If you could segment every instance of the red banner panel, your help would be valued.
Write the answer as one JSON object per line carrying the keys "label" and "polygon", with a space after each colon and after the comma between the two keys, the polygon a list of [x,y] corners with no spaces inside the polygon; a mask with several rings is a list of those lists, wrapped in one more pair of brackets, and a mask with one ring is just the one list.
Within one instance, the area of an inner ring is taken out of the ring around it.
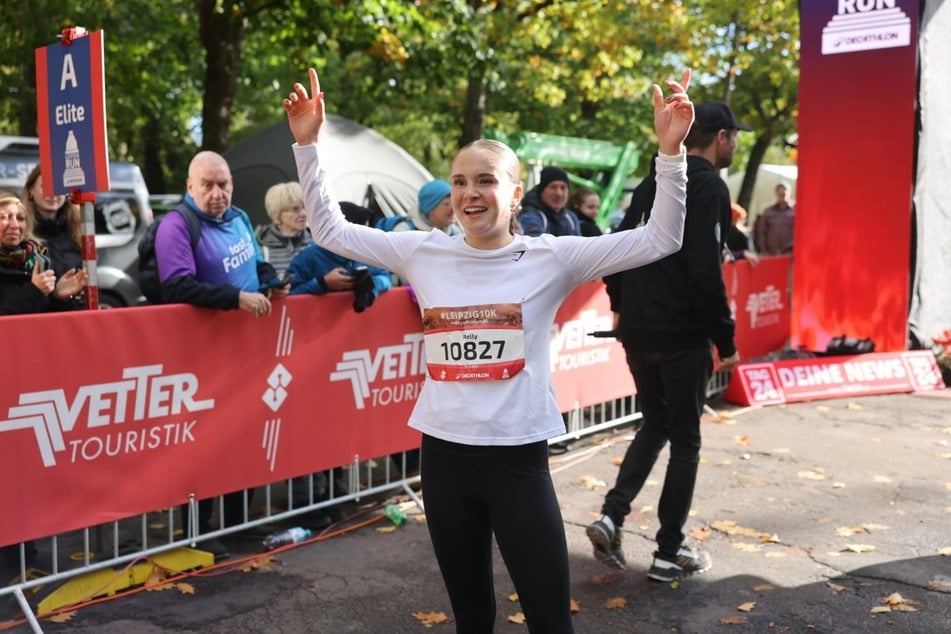
{"label": "red banner panel", "polygon": [[831,337],[843,335],[860,339],[872,338],[878,351],[906,350],[909,283],[912,190],[914,161],[918,3],[914,0],[802,0],[798,134],[798,178],[794,243],[791,339],[793,347],[824,351]]}
{"label": "red banner panel", "polygon": [[941,389],[945,387],[933,354],[929,351],[918,350],[892,353],[872,353],[850,356],[825,357],[740,365],[734,371],[724,397],[731,402],[747,405],[770,405],[793,402],[844,397]]}
{"label": "red banner panel", "polygon": [[788,284],[790,265],[790,256],[762,257],[755,267],[746,260],[724,263],[723,274],[728,298],[736,324],[736,344],[742,359],[755,359],[786,347],[789,334],[790,320]]}

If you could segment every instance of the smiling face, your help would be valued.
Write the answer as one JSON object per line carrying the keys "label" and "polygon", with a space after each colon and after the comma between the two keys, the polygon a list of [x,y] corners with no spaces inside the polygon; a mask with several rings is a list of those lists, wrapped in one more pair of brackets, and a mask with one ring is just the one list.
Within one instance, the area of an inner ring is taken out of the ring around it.
{"label": "smiling face", "polygon": [[55,217],[59,209],[64,205],[66,199],[63,195],[53,196],[47,196],[43,194],[42,176],[38,174],[35,179],[32,185],[29,186],[29,194],[33,202],[34,208],[43,216],[49,218]]}
{"label": "smiling face", "polygon": [[23,241],[26,230],[26,213],[24,207],[20,204],[18,200],[8,198],[0,200],[0,246],[7,248],[15,248]]}
{"label": "smiling face", "polygon": [[465,240],[471,246],[482,249],[493,249],[502,247],[512,240],[512,220],[522,193],[522,188],[518,181],[520,173],[520,166],[517,158],[510,148],[496,141],[479,140],[463,148],[456,156],[452,163],[451,192],[452,209],[465,234]]}

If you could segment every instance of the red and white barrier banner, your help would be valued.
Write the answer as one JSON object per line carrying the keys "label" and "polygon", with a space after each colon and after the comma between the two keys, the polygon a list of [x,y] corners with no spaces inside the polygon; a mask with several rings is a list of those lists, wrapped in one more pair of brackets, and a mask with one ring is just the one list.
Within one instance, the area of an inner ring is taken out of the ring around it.
{"label": "red and white barrier banner", "polygon": [[723,275],[728,299],[736,324],[735,340],[742,359],[754,359],[785,348],[790,333],[789,286],[790,256],[762,257],[755,266],[747,260],[723,263]]}
{"label": "red and white barrier banner", "polygon": [[[398,288],[380,296],[369,311],[354,314],[351,293],[292,297],[275,302],[272,316],[256,320],[244,311],[211,311],[183,305],[2,317],[7,338],[0,403],[0,498],[5,517],[0,524],[0,545],[90,526],[185,502],[191,492],[200,499],[420,446],[418,433],[405,425],[426,374],[419,311],[404,289]],[[610,328],[611,316],[603,285],[599,282],[579,287],[559,311],[552,333],[552,366],[560,402],[565,410],[629,395],[634,387],[619,343],[586,336],[589,331]]]}
{"label": "red and white barrier banner", "polygon": [[933,353],[923,350],[916,351],[875,353],[847,356],[821,357],[764,363],[742,364],[734,370],[724,399],[744,405],[770,405],[811,400],[941,389],[945,387]]}

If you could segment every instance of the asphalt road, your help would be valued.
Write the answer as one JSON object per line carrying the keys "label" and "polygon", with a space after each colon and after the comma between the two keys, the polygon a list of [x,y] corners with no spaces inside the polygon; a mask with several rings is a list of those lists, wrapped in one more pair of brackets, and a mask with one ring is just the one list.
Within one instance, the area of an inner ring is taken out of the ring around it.
{"label": "asphalt road", "polygon": [[[624,546],[629,568],[617,574],[594,561],[583,528],[592,521],[630,438],[631,429],[576,442],[569,453],[552,458],[552,468],[561,501],[570,551],[575,628],[578,633],[725,632],[949,632],[951,621],[951,389],[929,395],[889,395],[734,411],[732,416],[705,421],[703,458],[688,533],[714,556],[711,571],[676,584],[658,584],[646,580],[657,523],[655,510],[667,454],[663,455],[625,525]],[[183,579],[170,590],[132,593],[79,610],[65,623],[41,622],[45,633],[231,633],[454,632],[450,608],[430,547],[423,515],[410,509],[408,523],[387,533],[376,530],[393,524],[382,520],[263,559],[239,561]],[[500,560],[496,560],[497,632],[528,631],[525,625],[508,621],[519,612],[512,584]],[[365,510],[339,527],[375,518],[380,512]],[[232,546],[252,557],[261,550],[253,541]],[[440,615],[448,619],[428,627],[415,615]],[[711,403],[721,413],[729,410],[724,404]],[[11,631],[29,632],[24,624]]]}

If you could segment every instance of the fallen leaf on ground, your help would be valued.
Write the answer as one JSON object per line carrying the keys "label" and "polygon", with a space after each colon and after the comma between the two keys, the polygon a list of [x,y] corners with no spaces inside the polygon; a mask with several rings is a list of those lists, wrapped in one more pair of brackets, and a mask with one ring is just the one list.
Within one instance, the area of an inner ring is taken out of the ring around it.
{"label": "fallen leaf on ground", "polygon": [[618,466],[623,462],[623,458],[617,457],[611,460],[613,465]]}
{"label": "fallen leaf on ground", "polygon": [[761,546],[755,544],[751,544],[742,542],[733,542],[732,545],[735,549],[740,550],[746,552],[761,552],[762,550]]}
{"label": "fallen leaf on ground", "polygon": [[843,552],[848,552],[861,553],[870,552],[876,550],[876,546],[865,544],[845,544],[847,545],[843,548]]}
{"label": "fallen leaf on ground", "polygon": [[571,599],[570,602],[570,612],[572,613],[576,613],[580,612],[580,607],[578,603],[573,599]]}
{"label": "fallen leaf on ground", "polygon": [[756,606],[756,602],[747,602],[737,606],[737,610],[744,612],[749,612],[753,610]]}
{"label": "fallen leaf on ground", "polygon": [[690,531],[689,535],[694,539],[700,541],[704,541],[709,538],[712,533],[710,529],[705,526],[701,526]]}
{"label": "fallen leaf on ground", "polygon": [[771,449],[772,453],[782,454],[786,454],[791,453],[791,449],[789,448],[773,448],[775,449]]}
{"label": "fallen leaf on ground", "polygon": [[713,464],[716,466],[728,466],[733,463],[728,459],[723,459],[725,460],[720,460]]}
{"label": "fallen leaf on ground", "polygon": [[184,582],[180,582],[175,584],[176,589],[178,589],[181,594],[186,594],[191,595],[195,594],[195,588],[192,584]]}
{"label": "fallen leaf on ground", "polygon": [[771,591],[776,589],[772,584],[760,584],[753,587],[753,592],[758,592]]}
{"label": "fallen leaf on ground", "polygon": [[744,536],[757,538],[768,537],[768,533],[740,526],[734,520],[723,520],[713,522],[710,526],[714,529],[729,535]]}
{"label": "fallen leaf on ground", "polygon": [[413,613],[413,617],[425,625],[428,626],[442,623],[447,621],[448,619],[447,615],[441,612],[435,612],[425,613],[420,612],[416,613]]}
{"label": "fallen leaf on ground", "polygon": [[750,439],[748,435],[744,435],[740,436],[734,436],[733,441],[734,444],[744,446],[750,444]]}
{"label": "fallen leaf on ground", "polygon": [[151,592],[161,592],[171,590],[175,585],[171,582],[165,582],[163,583],[159,583],[155,585],[147,585],[145,588],[146,591]]}
{"label": "fallen leaf on ground", "polygon": [[763,543],[782,543],[778,535],[774,534],[773,535],[760,537]]}
{"label": "fallen leaf on ground", "polygon": [[877,483],[890,483],[893,481],[887,476],[880,475],[876,475],[873,480]]}
{"label": "fallen leaf on ground", "polygon": [[157,565],[152,568],[145,584],[147,586],[154,584],[159,584],[167,578],[167,569]]}
{"label": "fallen leaf on ground", "polygon": [[507,597],[510,602],[517,602],[518,600],[518,594],[516,593],[512,593]]}
{"label": "fallen leaf on ground", "polygon": [[888,530],[891,528],[887,525],[872,523],[865,523],[861,526],[869,532],[875,531]]}
{"label": "fallen leaf on ground", "polygon": [[822,405],[816,406],[816,410],[820,412],[829,412],[830,408],[826,406]]}
{"label": "fallen leaf on ground", "polygon": [[951,459],[951,453],[936,453],[935,455],[939,458],[944,459]]}
{"label": "fallen leaf on ground", "polygon": [[942,547],[937,550],[939,555],[944,556],[951,556],[951,547]]}
{"label": "fallen leaf on ground", "polygon": [[874,614],[883,613],[890,613],[892,609],[888,606],[875,606],[870,609],[870,613]]}
{"label": "fallen leaf on ground", "polygon": [[849,402],[846,406],[847,410],[857,411],[862,410],[862,406],[858,404],[853,402]]}
{"label": "fallen leaf on ground", "polygon": [[427,520],[426,516],[424,513],[420,513],[412,516],[412,519],[417,522],[421,523],[425,523]]}
{"label": "fallen leaf on ground", "polygon": [[613,609],[620,608],[625,606],[627,602],[623,597],[613,597],[605,601],[605,608],[609,609]]}
{"label": "fallen leaf on ground", "polygon": [[846,486],[846,484],[841,482],[833,482],[833,488],[845,488]]}
{"label": "fallen leaf on ground", "polygon": [[769,558],[782,558],[787,556],[788,552],[780,552],[771,551],[764,553],[764,557]]}
{"label": "fallen leaf on ground", "polygon": [[906,612],[916,612],[921,604],[916,601],[904,598],[903,596],[896,592],[884,598],[883,602],[894,610]]}
{"label": "fallen leaf on ground", "polygon": [[740,615],[728,615],[721,618],[720,621],[721,623],[730,625],[735,624],[746,624],[748,621],[747,617]]}
{"label": "fallen leaf on ground", "polygon": [[389,526],[377,527],[375,530],[379,533],[386,534],[395,532],[397,528],[394,524],[393,526]]}
{"label": "fallen leaf on ground", "polygon": [[821,469],[814,469],[807,471],[800,471],[796,474],[799,478],[816,480],[823,480],[826,478],[823,474]]}
{"label": "fallen leaf on ground", "polygon": [[507,620],[512,623],[523,624],[525,623],[525,617],[523,613],[519,612],[512,615],[508,616]]}
{"label": "fallen leaf on ground", "polygon": [[581,478],[581,482],[585,487],[589,489],[594,490],[605,487],[606,483],[605,481],[590,475],[582,475]]}
{"label": "fallen leaf on ground", "polygon": [[64,623],[69,621],[77,615],[77,611],[69,611],[65,612],[61,612],[46,619],[52,622],[59,623]]}
{"label": "fallen leaf on ground", "polygon": [[838,527],[835,532],[836,535],[842,537],[848,537],[859,533],[863,533],[867,532],[864,527],[858,526],[860,527]]}
{"label": "fallen leaf on ground", "polygon": [[274,565],[276,560],[274,556],[265,557],[253,559],[240,569],[241,572],[251,572],[255,570],[270,571],[274,569]]}
{"label": "fallen leaf on ground", "polygon": [[831,589],[837,593],[845,592],[846,587],[841,585],[830,582],[827,582],[826,585]]}

